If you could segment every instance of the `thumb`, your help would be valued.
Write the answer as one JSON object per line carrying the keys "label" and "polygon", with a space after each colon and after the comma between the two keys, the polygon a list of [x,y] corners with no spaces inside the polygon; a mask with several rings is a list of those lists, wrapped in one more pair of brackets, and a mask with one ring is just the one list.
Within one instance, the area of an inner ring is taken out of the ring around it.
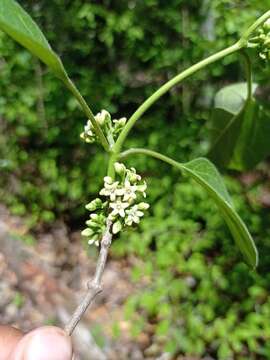
{"label": "thumb", "polygon": [[9,359],[10,360],[72,360],[72,346],[70,337],[61,329],[56,327],[49,326],[45,326],[32,331],[23,337],[18,343],[11,355]]}

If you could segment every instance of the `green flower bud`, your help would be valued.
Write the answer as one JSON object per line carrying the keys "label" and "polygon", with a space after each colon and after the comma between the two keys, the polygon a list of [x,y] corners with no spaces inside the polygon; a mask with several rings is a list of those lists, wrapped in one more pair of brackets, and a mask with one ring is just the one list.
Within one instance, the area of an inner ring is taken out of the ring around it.
{"label": "green flower bud", "polygon": [[81,232],[82,237],[83,236],[84,236],[88,237],[92,235],[93,233],[93,231],[91,229],[87,228],[85,229]]}
{"label": "green flower bud", "polygon": [[91,214],[90,217],[91,219],[95,221],[99,221],[100,219],[99,215],[94,213],[95,214]]}
{"label": "green flower bud", "polygon": [[116,173],[120,175],[121,177],[124,173],[125,175],[126,169],[126,168],[124,164],[117,162],[114,165],[114,166]]}
{"label": "green flower bud", "polygon": [[148,203],[142,202],[137,205],[139,210],[147,210],[150,206]]}
{"label": "green flower bud", "polygon": [[85,206],[87,210],[91,211],[95,211],[97,209],[101,209],[102,207],[102,203],[101,199],[97,198],[93,200],[90,203]]}
{"label": "green flower bud", "polygon": [[97,222],[93,220],[87,220],[86,223],[86,225],[92,228],[99,228],[100,226],[101,225]]}
{"label": "green flower bud", "polygon": [[263,26],[264,30],[269,31],[270,31],[270,18],[264,22]]}
{"label": "green flower bud", "polygon": [[112,229],[113,234],[116,234],[121,231],[122,227],[122,225],[120,221],[118,221],[114,223]]}
{"label": "green flower bud", "polygon": [[89,245],[96,244],[94,245],[99,246],[99,237],[98,235],[94,235],[95,236],[91,237],[91,239],[89,239],[88,243]]}

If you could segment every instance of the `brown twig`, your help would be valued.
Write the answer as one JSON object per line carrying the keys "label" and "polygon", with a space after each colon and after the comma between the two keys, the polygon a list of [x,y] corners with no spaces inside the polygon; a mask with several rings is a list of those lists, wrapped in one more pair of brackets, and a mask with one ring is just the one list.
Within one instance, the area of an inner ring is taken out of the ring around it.
{"label": "brown twig", "polygon": [[79,304],[68,323],[66,324],[65,329],[68,335],[71,335],[87,309],[93,302],[96,296],[102,291],[101,282],[102,277],[105,267],[109,249],[111,244],[112,239],[111,226],[112,225],[110,220],[107,220],[106,229],[102,238],[101,242],[101,246],[98,260],[95,273],[94,278],[88,282],[87,287],[88,285],[88,290],[84,298],[80,304]]}

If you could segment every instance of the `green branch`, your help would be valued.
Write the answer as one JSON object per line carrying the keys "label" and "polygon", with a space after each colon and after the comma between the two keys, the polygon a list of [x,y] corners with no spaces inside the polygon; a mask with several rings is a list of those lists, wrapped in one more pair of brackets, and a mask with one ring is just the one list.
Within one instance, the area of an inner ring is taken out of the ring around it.
{"label": "green branch", "polygon": [[270,10],[265,13],[250,26],[243,34],[239,41],[242,45],[242,42],[245,47],[246,45],[246,44],[251,34],[266,21],[270,18]]}
{"label": "green branch", "polygon": [[244,49],[241,53],[243,60],[244,58],[244,63],[246,75],[247,87],[247,98],[246,103],[250,101],[251,100],[253,96],[252,89],[252,67],[250,58],[248,54],[247,54]]}
{"label": "green branch", "polygon": [[121,151],[122,146],[127,136],[137,121],[158,99],[166,93],[174,86],[178,84],[187,78],[210,64],[215,62],[226,56],[227,56],[244,48],[247,46],[248,39],[252,33],[270,17],[270,10],[269,10],[253,23],[244,33],[240,39],[237,43],[199,62],[187,69],[182,72],[166,83],[148,98],[135,112],[130,118],[125,127],[120,134],[114,148],[116,153]]}
{"label": "green branch", "polygon": [[170,80],[166,83],[147,99],[135,112],[131,117],[124,128],[119,136],[115,145],[115,150],[116,152],[120,151],[123,144],[128,134],[137,121],[157,100],[171,89],[171,88],[180,83],[185,79],[207,66],[212,63],[216,62],[224,57],[236,52],[240,50],[244,46],[237,43],[199,62],[185,70]]}
{"label": "green branch", "polygon": [[79,103],[83,111],[87,117],[91,122],[94,128],[96,134],[100,140],[101,143],[104,148],[107,152],[110,152],[110,146],[100,126],[95,119],[93,112],[91,110],[83,97],[73,82],[68,78],[63,82],[66,86],[71,92],[72,93]]}
{"label": "green branch", "polygon": [[132,148],[130,149],[125,151],[119,154],[119,158],[122,159],[134,154],[144,154],[160,160],[169,164],[175,167],[182,169],[178,162],[162,154],[148,149],[140,148]]}

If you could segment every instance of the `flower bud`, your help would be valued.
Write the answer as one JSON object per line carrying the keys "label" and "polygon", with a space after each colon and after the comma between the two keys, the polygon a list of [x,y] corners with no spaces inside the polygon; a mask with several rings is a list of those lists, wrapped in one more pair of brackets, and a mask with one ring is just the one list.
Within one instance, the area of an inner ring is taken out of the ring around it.
{"label": "flower bud", "polygon": [[84,236],[88,237],[92,235],[93,233],[93,231],[89,228],[84,229],[81,233],[82,236]]}
{"label": "flower bud", "polygon": [[101,199],[97,198],[95,199],[85,206],[87,210],[92,211],[96,211],[94,210],[98,209],[102,208],[102,203]]}
{"label": "flower bud", "polygon": [[147,210],[150,206],[148,203],[142,202],[138,204],[138,209],[141,210]]}
{"label": "flower bud", "polygon": [[114,165],[115,170],[117,174],[122,175],[124,175],[126,171],[126,168],[124,164],[118,162],[117,161]]}
{"label": "flower bud", "polygon": [[264,30],[269,31],[270,29],[270,18],[264,22],[263,26]]}
{"label": "flower bud", "polygon": [[121,231],[122,227],[122,225],[120,221],[118,221],[114,223],[112,229],[113,234],[116,234]]}
{"label": "flower bud", "polygon": [[89,228],[99,228],[99,223],[93,220],[87,220],[86,223],[87,226],[89,226]]}
{"label": "flower bud", "polygon": [[92,220],[98,221],[99,219],[99,215],[94,213],[95,214],[91,214],[90,217]]}

